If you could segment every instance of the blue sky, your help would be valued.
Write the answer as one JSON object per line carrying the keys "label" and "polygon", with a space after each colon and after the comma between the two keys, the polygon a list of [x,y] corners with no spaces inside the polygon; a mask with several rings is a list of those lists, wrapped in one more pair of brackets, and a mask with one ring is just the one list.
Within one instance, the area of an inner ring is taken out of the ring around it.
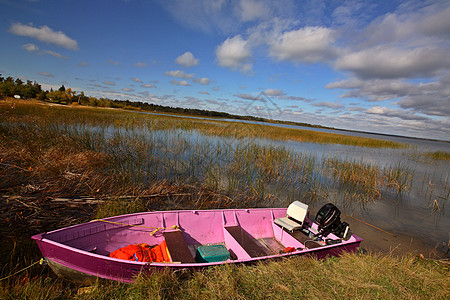
{"label": "blue sky", "polygon": [[90,0],[0,0],[0,74],[40,82],[45,89],[59,88],[62,84],[86,95],[146,102],[164,105],[222,111],[230,113],[302,122],[355,130],[450,140],[450,1],[366,1],[222,0]]}

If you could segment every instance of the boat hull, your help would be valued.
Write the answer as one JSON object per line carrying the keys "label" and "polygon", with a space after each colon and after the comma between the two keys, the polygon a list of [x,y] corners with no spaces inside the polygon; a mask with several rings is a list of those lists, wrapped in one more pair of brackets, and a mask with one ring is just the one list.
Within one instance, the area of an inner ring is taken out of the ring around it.
{"label": "boat hull", "polygon": [[[50,267],[58,276],[78,282],[92,282],[100,278],[125,282],[133,282],[140,273],[149,273],[160,270],[169,269],[173,270],[192,269],[199,269],[226,263],[247,264],[290,256],[309,255],[319,258],[324,258],[328,256],[337,256],[344,252],[355,252],[363,240],[354,234],[348,240],[332,245],[322,245],[309,248],[286,232],[273,223],[274,219],[285,215],[286,209],[276,209],[215,210],[203,211],[181,211],[141,213],[114,217],[73,226],[54,231],[33,236]],[[157,244],[165,239],[163,234],[181,230],[183,238],[189,248],[218,243],[225,245],[236,257],[227,261],[203,263],[189,262],[171,262],[167,263],[155,262],[148,263],[112,258],[107,254],[124,245],[146,242],[150,244]],[[296,251],[288,253],[274,253],[280,248],[262,247],[266,252],[253,255],[231,232],[230,228],[240,228],[241,232],[257,242],[261,240],[275,244],[279,247],[294,247]],[[317,229],[316,225],[312,223],[311,230]],[[173,229],[171,225],[176,225],[179,229]]]}

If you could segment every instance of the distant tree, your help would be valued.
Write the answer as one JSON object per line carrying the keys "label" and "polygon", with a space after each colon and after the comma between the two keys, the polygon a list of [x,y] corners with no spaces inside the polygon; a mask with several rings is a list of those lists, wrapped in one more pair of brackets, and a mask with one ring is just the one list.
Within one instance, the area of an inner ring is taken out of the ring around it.
{"label": "distant tree", "polygon": [[43,91],[41,90],[36,96],[36,98],[43,101],[48,100],[47,94],[50,92],[46,91]]}
{"label": "distant tree", "polygon": [[58,91],[65,92],[66,89],[64,85],[63,85],[58,89],[60,90]]}
{"label": "distant tree", "polygon": [[24,82],[19,78],[18,77],[15,81],[16,86],[19,86],[23,84]]}
{"label": "distant tree", "polygon": [[77,98],[78,104],[83,105],[89,105],[89,97],[85,96],[83,90],[78,96],[77,94]]}
{"label": "distant tree", "polygon": [[59,103],[64,104],[68,104],[72,102],[72,91],[70,91],[70,93],[65,92],[67,91],[62,91],[58,90],[56,91],[52,91],[47,94],[47,97],[50,101]]}
{"label": "distant tree", "polygon": [[100,103],[98,99],[95,97],[89,97],[89,102],[88,102],[90,106],[95,106],[93,107],[99,106],[99,102]]}
{"label": "distant tree", "polygon": [[7,97],[10,97],[14,96],[15,88],[15,83],[13,78],[11,77],[7,77],[2,83],[0,87],[0,93]]}

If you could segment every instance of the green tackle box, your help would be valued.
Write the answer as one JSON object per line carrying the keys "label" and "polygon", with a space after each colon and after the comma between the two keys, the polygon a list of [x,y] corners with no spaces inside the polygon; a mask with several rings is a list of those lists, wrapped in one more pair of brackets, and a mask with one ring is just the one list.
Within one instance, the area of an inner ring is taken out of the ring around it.
{"label": "green tackle box", "polygon": [[196,255],[196,262],[216,262],[225,261],[229,259],[230,259],[230,254],[226,247],[225,246],[221,244],[216,244],[218,245],[211,245],[201,246],[197,248]]}

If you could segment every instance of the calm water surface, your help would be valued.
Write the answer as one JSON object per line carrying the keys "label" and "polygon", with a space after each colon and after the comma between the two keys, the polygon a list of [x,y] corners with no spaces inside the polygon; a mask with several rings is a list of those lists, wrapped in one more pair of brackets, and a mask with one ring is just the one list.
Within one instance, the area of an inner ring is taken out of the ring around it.
{"label": "calm water surface", "polygon": [[[356,233],[364,234],[368,248],[386,251],[400,243],[409,244],[404,250],[408,251],[421,247],[421,252],[427,249],[435,249],[442,256],[447,250],[450,237],[449,199],[450,195],[450,162],[441,160],[432,160],[422,154],[426,152],[443,151],[450,152],[450,143],[402,137],[311,128],[306,127],[234,120],[227,120],[231,122],[240,122],[244,126],[249,123],[322,131],[388,140],[407,144],[409,148],[403,149],[377,148],[360,147],[332,144],[305,143],[293,141],[277,141],[261,139],[246,139],[245,141],[227,138],[207,136],[194,131],[173,130],[168,133],[158,132],[142,129],[137,135],[151,136],[156,145],[166,145],[160,148],[154,147],[152,155],[157,158],[154,163],[172,156],[173,161],[192,161],[192,154],[213,149],[229,149],[220,154],[214,153],[202,154],[199,164],[216,164],[218,169],[228,163],[227,153],[243,143],[274,147],[314,157],[316,162],[315,167],[320,169],[322,161],[332,157],[340,160],[361,162],[382,168],[393,168],[400,167],[413,175],[411,189],[407,192],[400,194],[387,191],[382,192],[381,199],[363,204],[350,204],[342,200],[342,190],[338,189],[331,178],[322,180],[320,184],[326,186],[327,198],[309,204],[313,216],[320,207],[327,202],[335,202],[343,212],[343,219],[350,222]],[[285,206],[285,195],[278,189],[274,194],[280,199],[278,206]],[[111,137],[116,132],[127,133],[127,130],[109,128],[105,133]],[[162,175],[178,177],[180,173],[175,169]],[[359,221],[363,221],[392,234],[392,236]],[[198,117],[190,117],[195,119],[214,120]],[[180,168],[186,165],[181,163]],[[133,131],[130,136],[137,133]],[[351,218],[346,216],[351,216],[359,220]],[[217,155],[221,156],[218,160]]]}
{"label": "calm water surface", "polygon": [[[317,168],[323,159],[334,158],[350,161],[359,161],[383,168],[396,167],[401,167],[406,169],[414,175],[410,191],[401,195],[384,192],[380,200],[362,205],[350,205],[340,202],[339,191],[333,190],[331,185],[328,200],[339,204],[344,216],[351,215],[382,229],[396,235],[398,239],[388,240],[394,244],[405,241],[410,238],[412,247],[417,244],[412,242],[413,239],[419,240],[423,247],[435,250],[442,253],[446,252],[450,238],[450,218],[449,214],[450,180],[450,162],[442,160],[432,160],[423,156],[422,153],[438,151],[450,152],[450,142],[418,139],[405,137],[315,128],[291,125],[277,124],[229,119],[214,119],[198,117],[190,117],[196,119],[225,121],[246,124],[256,124],[301,129],[388,140],[407,144],[409,148],[403,149],[377,148],[360,147],[332,144],[303,143],[294,141],[273,141],[254,139],[250,142],[259,144],[285,148],[298,153],[306,153],[317,157]],[[377,244],[377,239],[382,240],[392,239],[393,237],[375,229],[372,236],[363,238],[372,239],[368,244]],[[326,201],[319,203],[310,203],[312,213],[317,211]],[[217,140],[217,138],[211,138],[200,135],[195,135],[196,138]],[[362,222],[353,222],[360,229]],[[175,117],[179,116],[167,114]]]}

